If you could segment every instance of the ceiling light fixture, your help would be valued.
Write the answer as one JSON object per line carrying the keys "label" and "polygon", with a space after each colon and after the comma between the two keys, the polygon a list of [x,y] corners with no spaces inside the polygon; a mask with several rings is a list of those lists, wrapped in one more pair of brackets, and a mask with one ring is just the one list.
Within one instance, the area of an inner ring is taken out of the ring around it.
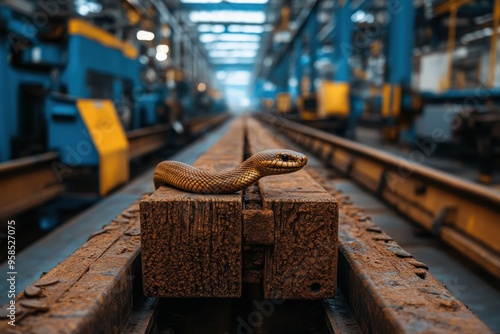
{"label": "ceiling light fixture", "polygon": [[165,53],[157,53],[156,55],[156,59],[161,62],[166,60],[168,57],[169,56]]}
{"label": "ceiling light fixture", "polygon": [[182,2],[180,3],[195,4],[209,4],[220,3],[223,1],[221,0],[179,0]]}
{"label": "ceiling light fixture", "polygon": [[264,28],[263,26],[255,25],[239,25],[233,24],[235,25],[229,25],[227,29],[229,31],[227,32],[236,33],[255,33],[259,34],[264,32]]}
{"label": "ceiling light fixture", "polygon": [[250,34],[201,34],[199,38],[200,42],[205,43],[210,43],[219,41],[222,42],[259,42],[261,38],[260,35]]}
{"label": "ceiling light fixture", "polygon": [[207,49],[212,50],[227,50],[236,49],[251,50],[255,50],[259,49],[260,45],[259,43],[253,42],[214,42],[216,43],[212,43],[206,44]]}
{"label": "ceiling light fixture", "polygon": [[193,22],[222,22],[247,23],[260,24],[265,22],[266,16],[264,12],[260,11],[244,11],[222,10],[216,10],[212,11],[192,11],[189,15],[190,20]]}
{"label": "ceiling light fixture", "polygon": [[254,50],[214,50],[209,52],[209,56],[213,58],[251,58],[256,56],[257,52]]}
{"label": "ceiling light fixture", "polygon": [[169,51],[169,46],[167,45],[161,44],[163,45],[157,45],[156,50],[157,53],[163,53],[167,54]]}
{"label": "ceiling light fixture", "polygon": [[224,25],[216,24],[215,25],[209,24],[200,24],[198,27],[198,31],[201,33],[223,33],[225,30],[226,29]]}

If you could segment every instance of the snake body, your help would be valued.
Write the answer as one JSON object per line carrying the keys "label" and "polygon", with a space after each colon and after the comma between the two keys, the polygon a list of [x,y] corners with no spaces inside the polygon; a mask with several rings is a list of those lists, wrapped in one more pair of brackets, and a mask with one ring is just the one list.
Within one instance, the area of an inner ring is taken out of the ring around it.
{"label": "snake body", "polygon": [[261,178],[270,175],[274,175],[290,173],[297,171],[306,165],[307,161],[307,157],[300,153],[291,150],[279,149],[271,149],[257,153],[246,160],[239,165],[235,169],[223,172],[212,172],[204,171],[195,167],[176,161],[164,161],[159,163],[156,167],[154,173],[154,181],[155,189],[157,189],[162,185],[170,185],[189,192],[209,194],[214,194],[233,193],[243,189],[254,183]]}

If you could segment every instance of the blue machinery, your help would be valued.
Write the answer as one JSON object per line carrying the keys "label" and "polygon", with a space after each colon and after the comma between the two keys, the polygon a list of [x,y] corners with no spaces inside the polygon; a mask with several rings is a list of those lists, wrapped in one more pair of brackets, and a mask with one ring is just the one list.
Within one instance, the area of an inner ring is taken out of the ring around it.
{"label": "blue machinery", "polygon": [[[128,180],[128,170],[127,141],[123,132],[123,122],[126,128],[136,128],[142,125],[138,113],[130,113],[118,119],[115,107],[121,104],[124,98],[133,96],[133,90],[142,87],[139,81],[139,64],[136,51],[132,46],[117,39],[112,35],[82,20],[71,19],[51,32],[52,36],[44,37],[27,18],[7,7],[2,7],[1,12],[6,31],[0,42],[3,62],[0,71],[0,77],[6,78],[0,93],[1,112],[0,161],[7,161],[17,157],[50,150],[59,151],[61,163],[70,166],[99,166],[99,194],[104,195],[118,185]],[[152,125],[157,121],[150,116],[145,118]],[[118,170],[117,165],[126,166]],[[64,28],[64,33],[56,31]]]}
{"label": "blue machinery", "polygon": [[[3,166],[19,158],[32,157],[48,152],[54,152],[58,158],[59,172],[76,169],[86,175],[88,179],[73,174],[73,179],[91,194],[105,195],[129,178],[128,161],[160,146],[159,131],[167,131],[169,126],[187,118],[223,111],[225,107],[223,98],[198,95],[194,105],[189,80],[204,82],[204,87],[210,84],[211,74],[205,57],[193,57],[199,48],[190,39],[162,1],[152,0],[138,4],[124,3],[124,16],[108,27],[122,31],[116,34],[135,38],[135,32],[145,24],[153,31],[151,40],[136,38],[145,42],[129,43],[79,17],[70,4],[42,0],[37,2],[4,0],[0,5],[0,77],[2,88],[0,92],[0,162]],[[150,135],[149,146],[138,154],[136,149],[129,157],[129,141]],[[165,54],[170,51],[170,67],[146,51],[159,50],[159,45]],[[186,69],[190,75],[179,81],[176,75]],[[179,108],[182,101],[188,101],[189,108]],[[91,181],[95,187],[87,187],[83,179]],[[154,13],[154,19],[145,8]],[[99,16],[92,16],[99,23]]]}
{"label": "blue machinery", "polygon": [[[200,123],[206,118],[184,119],[178,109],[181,87],[189,87],[189,80],[199,80],[209,85],[211,72],[206,63],[206,58],[186,59],[182,53],[189,42],[181,27],[161,1],[152,0],[147,4],[154,6],[157,22],[150,28],[156,37],[148,43],[136,41],[133,45],[82,19],[66,8],[58,7],[58,15],[54,15],[55,7],[47,12],[47,6],[62,6],[60,2],[44,1],[31,2],[20,0],[4,0],[0,6],[0,181],[3,191],[12,195],[2,197],[0,216],[7,217],[23,213],[36,214],[41,229],[50,229],[60,221],[59,210],[68,211],[92,203],[128,181],[130,163],[165,146],[169,142],[180,142],[171,136],[181,130],[180,121],[189,126]],[[208,109],[205,97],[190,111],[189,116],[214,116],[206,114],[224,110],[223,98],[213,101]],[[155,56],[144,52],[171,45],[171,56],[173,67],[168,68]],[[134,37],[142,22],[121,21],[109,27],[122,27],[123,36]],[[182,82],[172,78],[184,68],[192,69],[191,75]],[[175,32],[173,46],[165,33],[165,21]],[[151,16],[139,8],[134,7],[135,13],[150,20]],[[183,99],[191,99],[190,91],[186,90]],[[213,117],[218,122],[222,117]],[[189,60],[196,61],[196,66]]]}
{"label": "blue machinery", "polygon": [[55,18],[41,10],[12,4],[0,5],[0,76],[2,80],[0,92],[0,163],[48,151],[58,151],[60,163],[68,168],[87,167],[98,168],[98,194],[104,195],[117,186],[128,180],[128,143],[123,130],[131,130],[168,121],[168,115],[160,115],[158,106],[164,104],[168,94],[167,85],[151,90],[146,89],[141,79],[141,72],[144,66],[139,62],[137,50],[130,44],[122,41],[106,31],[82,20]]}
{"label": "blue machinery", "polygon": [[[318,1],[302,8],[296,19],[297,29],[292,29],[290,41],[280,45],[275,44],[257,78],[255,93],[263,99],[264,107],[307,124],[351,138],[355,136],[355,125],[363,114],[363,121],[378,125],[382,140],[401,143],[420,148],[419,141],[432,141],[434,146],[460,145],[461,158],[468,156],[480,162],[479,182],[490,183],[495,164],[494,160],[500,149],[500,92],[496,68],[498,64],[498,43],[500,23],[500,0],[477,3],[471,0],[446,0],[437,5],[428,3],[416,8],[414,2],[409,0],[384,2],[342,0],[336,1]],[[421,52],[420,67],[424,67],[422,58],[427,57],[427,76],[420,75],[421,88],[411,87],[415,48]],[[471,21],[479,17],[486,19],[481,26],[462,28],[462,35],[457,34],[458,19]],[[368,68],[371,56],[380,69],[379,81],[370,81],[364,67]],[[314,64],[327,60],[332,71],[320,70]],[[455,52],[472,52],[470,57],[457,62]],[[422,81],[435,81],[435,88],[428,88],[434,85],[422,85]],[[319,13],[327,17],[327,22],[318,22]],[[376,63],[376,57],[382,49],[382,62]],[[440,51],[438,46],[446,44],[446,54]],[[458,39],[462,42],[461,50],[457,50]],[[466,75],[475,75],[474,80],[466,79]],[[433,59],[443,60],[438,66]],[[485,52],[489,42],[489,57]],[[468,43],[481,39],[482,43]]]}
{"label": "blue machinery", "polygon": [[[318,1],[310,8],[307,17],[292,37],[291,42],[282,46],[273,59],[271,71],[263,72],[257,82],[256,93],[262,95],[264,99],[275,98],[277,111],[281,113],[289,113],[295,109],[301,121],[330,120],[338,125],[337,132],[353,138],[355,121],[364,110],[364,98],[351,89],[351,57],[356,54],[360,54],[370,46],[362,42],[367,39],[367,33],[353,23],[352,17],[357,11],[369,9],[372,5],[370,1],[359,2],[355,4],[350,0],[335,1],[331,15],[333,23],[324,40],[319,41],[322,30],[318,22]],[[387,11],[390,15],[387,26],[381,27],[387,34],[386,56],[388,60],[385,82],[381,94],[381,103],[380,107],[385,131],[392,138],[399,132],[398,119],[403,111],[410,109],[412,103],[410,89],[412,67],[413,27],[415,9],[412,1],[406,0],[395,4],[389,2]],[[321,77],[315,65],[322,43],[332,45],[333,51],[327,55],[333,67],[333,73],[328,77]],[[267,99],[266,104],[272,104]],[[269,85],[270,81],[275,86]]]}

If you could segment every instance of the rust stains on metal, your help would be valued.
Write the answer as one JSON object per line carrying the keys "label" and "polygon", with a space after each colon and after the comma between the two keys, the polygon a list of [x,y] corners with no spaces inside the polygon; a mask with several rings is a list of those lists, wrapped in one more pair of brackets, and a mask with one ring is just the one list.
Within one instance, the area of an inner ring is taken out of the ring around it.
{"label": "rust stains on metal", "polygon": [[[92,333],[101,332],[112,333],[121,327],[132,307],[133,290],[132,286],[137,276],[136,270],[138,263],[138,256],[140,248],[140,240],[138,236],[132,237],[124,235],[126,231],[134,227],[139,230],[139,217],[131,219],[127,224],[117,224],[118,228],[110,229],[103,233],[96,234],[81,247],[42,277],[24,292],[17,296],[18,304],[18,310],[22,312],[21,316],[16,318],[16,329],[21,332],[42,333]],[[10,327],[6,321],[0,321],[0,332],[6,332]],[[41,289],[40,294],[35,293],[35,289]],[[122,252],[123,248],[128,248],[129,252]]]}
{"label": "rust stains on metal", "polygon": [[424,263],[418,261],[414,259],[411,259],[411,260],[407,262],[417,268],[421,268],[427,270],[430,268]]}
{"label": "rust stains on metal", "polygon": [[[361,221],[351,217],[349,210],[356,210],[355,206],[341,206],[341,212],[345,212],[340,220],[339,231],[340,246],[339,283],[349,302],[363,331],[386,333],[400,333],[413,332],[417,330],[439,333],[457,332],[482,333],[490,333],[489,328],[483,323],[432,276],[428,273],[426,265],[413,259],[410,254],[403,249],[389,237],[384,234],[375,240],[373,236],[374,223]],[[330,179],[321,179],[322,184],[331,184],[327,187],[334,188],[336,183]]]}
{"label": "rust stains on metal", "polygon": [[58,156],[55,152],[51,152],[29,157],[23,158],[0,164],[0,188],[2,192],[9,195],[0,197],[0,218],[7,218],[26,210],[43,204],[53,199],[62,194],[66,187],[60,181],[61,176],[56,172],[61,167],[53,164],[57,164]]}
{"label": "rust stains on metal", "polygon": [[23,306],[37,311],[44,312],[48,311],[50,308],[49,304],[45,301],[39,300],[32,300],[26,299],[28,300],[22,300],[18,303]]}
{"label": "rust stains on metal", "polygon": [[100,230],[99,230],[93,233],[88,237],[87,241],[88,241],[96,236],[106,233],[107,233],[108,230],[104,229]]}
{"label": "rust stains on metal", "polygon": [[38,297],[41,295],[42,291],[42,289],[36,286],[32,285],[29,285],[25,287],[24,292],[25,296],[31,298]]}
{"label": "rust stains on metal", "polygon": [[34,286],[39,287],[51,285],[55,284],[59,282],[59,280],[58,278],[54,278],[48,279],[44,277],[45,278],[41,279],[33,284]]}

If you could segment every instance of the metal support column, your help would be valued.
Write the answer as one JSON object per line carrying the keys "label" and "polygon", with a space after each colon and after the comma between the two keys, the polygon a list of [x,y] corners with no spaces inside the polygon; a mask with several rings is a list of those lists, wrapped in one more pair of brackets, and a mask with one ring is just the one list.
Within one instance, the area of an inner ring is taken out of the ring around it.
{"label": "metal support column", "polygon": [[275,74],[276,80],[275,79],[276,84],[277,93],[286,92],[288,91],[289,67],[290,61],[290,54],[288,53],[281,58],[281,60],[277,66],[276,71],[276,76]]}
{"label": "metal support column", "polygon": [[293,82],[295,84],[290,87],[290,90],[292,101],[296,101],[296,100],[301,94],[301,85],[300,85],[302,77],[302,50],[303,44],[301,38],[296,38],[293,50],[294,55]]}
{"label": "metal support column", "polygon": [[494,81],[495,71],[497,60],[497,50],[498,34],[498,30],[500,22],[500,0],[495,0],[494,4],[493,17],[493,32],[491,37],[490,56],[490,63],[488,83],[488,87],[494,87],[495,82]]}
{"label": "metal support column", "polygon": [[9,96],[14,96],[12,91],[13,85],[9,84],[5,85],[8,77],[8,54],[10,45],[7,39],[2,37],[0,40],[0,55],[2,55],[2,59],[0,61],[0,77],[5,81],[3,86],[0,90],[0,101],[4,101],[0,106],[0,162],[8,161],[11,157],[11,149],[10,145],[11,135],[11,130],[15,124],[14,119],[17,115],[13,115],[15,110],[7,110],[12,107],[6,103]]}
{"label": "metal support column", "polygon": [[177,34],[173,33],[173,46],[172,55],[174,62],[174,66],[180,68],[178,67],[181,67],[182,49],[181,51],[182,46],[182,42],[180,36]]}
{"label": "metal support column", "polygon": [[349,120],[350,115],[354,117],[354,114],[350,114],[350,68],[349,62],[352,48],[352,37],[353,23],[351,18],[352,14],[351,0],[338,0],[333,7],[333,16],[335,21],[335,25],[333,37],[334,52],[332,62],[334,65],[335,70],[332,78],[322,80],[318,89],[317,99],[318,103],[318,118],[323,119],[329,119],[331,124],[337,124],[329,129],[340,135],[345,135],[347,130],[353,127],[354,122]]}
{"label": "metal support column", "polygon": [[349,59],[353,49],[357,46],[352,44],[353,23],[351,18],[352,14],[351,4],[351,0],[341,0],[336,3],[334,7],[334,14],[336,25],[334,38],[335,48],[335,62],[337,69],[334,75],[334,81],[348,84],[350,80],[350,72]]}
{"label": "metal support column", "polygon": [[290,68],[290,63],[291,57],[290,53],[285,53],[278,64],[275,72],[276,94],[276,108],[279,113],[289,113],[291,110],[291,103],[288,84],[289,80]]}
{"label": "metal support column", "polygon": [[192,72],[193,70],[192,79],[193,83],[196,85],[200,80],[198,72],[199,65],[199,61],[198,50],[193,48],[192,57]]}
{"label": "metal support column", "polygon": [[320,43],[317,37],[318,33],[318,28],[317,7],[314,7],[311,12],[309,18],[308,26],[309,46],[309,76],[310,82],[309,93],[313,94],[316,93],[316,83],[315,83],[317,75],[315,66],[317,58],[317,51],[320,47]]}
{"label": "metal support column", "polygon": [[387,65],[387,78],[388,82],[384,85],[383,93],[382,116],[384,120],[383,138],[389,140],[394,141],[399,138],[400,126],[397,121],[401,119],[402,107],[406,104],[410,105],[411,81],[414,38],[414,24],[415,10],[413,2],[409,0],[403,0],[398,7],[392,8],[388,32]]}

